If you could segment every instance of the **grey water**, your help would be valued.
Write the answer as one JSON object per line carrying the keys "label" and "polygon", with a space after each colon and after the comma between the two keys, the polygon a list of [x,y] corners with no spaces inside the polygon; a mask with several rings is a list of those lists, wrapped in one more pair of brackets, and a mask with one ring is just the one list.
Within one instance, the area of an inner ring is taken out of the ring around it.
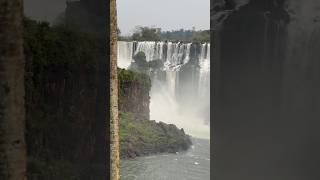
{"label": "grey water", "polygon": [[120,163],[121,168],[120,170],[121,176],[121,180],[210,180],[210,140],[198,139],[192,138],[193,145],[188,151],[184,152],[169,154],[162,154],[137,158],[128,160],[121,160]]}

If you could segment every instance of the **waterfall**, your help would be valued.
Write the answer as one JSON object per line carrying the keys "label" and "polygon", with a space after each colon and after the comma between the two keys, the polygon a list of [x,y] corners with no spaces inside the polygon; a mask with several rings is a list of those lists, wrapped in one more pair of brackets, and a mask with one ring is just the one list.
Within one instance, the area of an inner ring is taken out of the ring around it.
{"label": "waterfall", "polygon": [[164,70],[165,78],[160,78],[155,75],[152,79],[151,99],[150,110],[150,117],[154,120],[174,124],[181,128],[184,128],[186,132],[194,136],[204,138],[209,138],[210,134],[210,130],[209,126],[210,122],[209,110],[210,104],[210,43],[192,43],[170,42],[156,42],[152,41],[138,42],[126,42],[120,41],[118,44],[118,63],[120,68],[128,68],[132,60],[134,55],[141,51],[145,53],[147,61],[160,60],[164,63]]}
{"label": "waterfall", "polygon": [[[209,90],[210,92],[210,44],[202,44],[201,52],[199,60],[200,71],[199,86],[199,94],[200,96],[209,94],[210,96]],[[203,98],[207,98],[206,95],[205,97],[201,97]]]}
{"label": "waterfall", "polygon": [[158,59],[160,58],[156,56],[157,54],[155,50],[156,48],[157,43],[155,42],[137,42],[137,47],[135,51],[135,55],[136,54],[141,51],[145,53],[147,61],[154,60],[154,59]]}
{"label": "waterfall", "polygon": [[118,60],[118,66],[125,69],[129,67],[132,61],[133,53],[133,42],[130,42],[118,41],[118,56],[117,54]]}
{"label": "waterfall", "polygon": [[175,71],[180,69],[180,67],[189,62],[190,54],[191,43],[186,44],[180,43],[175,43],[169,42],[168,44],[167,57],[165,61],[165,66],[167,70],[171,70]]}

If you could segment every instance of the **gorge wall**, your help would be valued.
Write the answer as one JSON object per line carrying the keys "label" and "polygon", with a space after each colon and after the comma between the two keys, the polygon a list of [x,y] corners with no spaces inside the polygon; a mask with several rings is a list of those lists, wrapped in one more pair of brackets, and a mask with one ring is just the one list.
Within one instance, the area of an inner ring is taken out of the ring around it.
{"label": "gorge wall", "polygon": [[128,112],[137,114],[143,119],[150,119],[150,98],[151,82],[149,76],[145,75],[146,74],[131,71],[127,71],[123,69],[118,69],[119,73],[119,109],[120,112],[128,113]]}
{"label": "gorge wall", "polygon": [[26,135],[28,159],[28,179],[80,179],[91,180],[108,178],[109,164],[110,159],[109,154],[109,103],[108,99],[109,93],[109,69],[108,62],[109,46],[107,33],[109,26],[107,26],[109,20],[107,12],[109,7],[107,3],[101,0],[89,1],[85,0],[74,2],[68,1],[65,13],[65,17],[52,27],[48,23],[25,20],[24,34],[25,38],[26,70],[25,82],[26,86],[26,101],[27,131]]}
{"label": "gorge wall", "polygon": [[214,147],[215,159],[213,163],[214,172],[213,177],[220,180],[241,179],[251,180],[262,179],[284,180],[319,179],[319,175],[314,168],[316,164],[315,157],[318,157],[319,144],[314,140],[319,138],[318,124],[320,103],[318,90],[320,85],[318,60],[320,55],[318,50],[320,46],[319,33],[320,28],[319,23],[319,1],[271,0],[261,0],[239,1],[225,0],[227,1],[216,1],[213,5],[211,11],[214,47],[212,51],[215,70],[213,84],[215,95],[212,100],[214,104]]}
{"label": "gorge wall", "polygon": [[108,92],[107,84],[109,80],[107,76],[108,72],[106,70],[107,65],[104,39],[90,34],[81,33],[72,31],[63,27],[51,27],[46,23],[39,23],[29,20],[25,20],[25,36],[26,72],[25,82],[26,86],[26,111],[27,131],[26,135],[28,156],[28,179],[104,179],[106,176],[107,163],[109,158],[108,147],[109,137],[105,137],[108,133],[109,129],[106,125],[109,117]]}

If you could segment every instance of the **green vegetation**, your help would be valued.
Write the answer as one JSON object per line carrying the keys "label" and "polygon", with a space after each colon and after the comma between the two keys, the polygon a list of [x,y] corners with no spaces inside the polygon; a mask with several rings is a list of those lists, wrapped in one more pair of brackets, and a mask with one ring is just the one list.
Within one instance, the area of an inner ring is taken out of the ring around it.
{"label": "green vegetation", "polygon": [[[118,70],[119,76],[119,87],[120,126],[120,154],[122,158],[130,158],[138,156],[160,153],[169,152],[169,153],[187,150],[191,144],[190,138],[185,133],[183,129],[179,129],[174,125],[169,125],[161,122],[159,123],[149,120],[149,107],[150,99],[149,95],[151,87],[151,81],[149,76],[143,72],[120,69]],[[154,61],[155,66],[158,66],[157,61]],[[140,54],[139,56],[144,56],[144,54]]]}
{"label": "green vegetation", "polygon": [[[94,156],[88,152],[95,150],[95,144],[89,139],[95,137],[93,124],[97,118],[92,112],[96,112],[98,107],[95,107],[99,83],[98,79],[101,62],[105,61],[105,55],[104,39],[94,34],[83,33],[71,30],[63,26],[57,26],[51,27],[47,22],[40,22],[24,19],[24,46],[26,58],[26,73],[25,77],[26,95],[26,109],[27,129],[26,136],[28,155],[28,179],[79,179],[80,176],[85,176],[79,170],[78,163],[84,162],[88,162],[83,168],[90,168],[91,164],[88,161]],[[84,151],[86,155],[79,157],[80,151]]]}
{"label": "green vegetation", "polygon": [[185,134],[183,129],[179,129],[174,125],[169,125],[161,122],[159,123],[145,119],[141,119],[137,114],[131,113],[120,113],[120,153],[122,158],[128,158],[142,155],[146,155],[154,153],[169,152],[171,153],[183,150],[187,150],[191,143],[189,137]]}
{"label": "green vegetation", "polygon": [[161,40],[160,35],[161,29],[159,28],[145,27],[139,26],[139,28],[138,26],[132,36],[132,40],[137,41],[159,41]]}
{"label": "green vegetation", "polygon": [[203,30],[197,31],[193,30],[189,30],[179,29],[181,30],[174,31],[170,31],[162,32],[161,35],[161,39],[164,41],[168,40],[169,41],[175,41],[194,42],[210,42],[210,30]]}
{"label": "green vegetation", "polygon": [[99,37],[98,35],[78,32],[69,29],[63,26],[50,27],[48,23],[44,22],[37,22],[29,19],[25,19],[24,24],[24,30],[25,48],[27,52],[32,55],[33,62],[39,65],[47,66],[51,64],[60,65],[74,64],[78,63],[92,65],[92,62],[97,60],[97,55],[100,55],[104,53],[104,39]]}
{"label": "green vegetation", "polygon": [[[130,141],[134,143],[144,142],[148,143],[155,142],[162,142],[166,141],[166,138],[160,130],[160,129],[153,128],[154,122],[149,120],[143,119],[137,119],[135,114],[131,113],[120,113],[121,121],[120,130],[121,128],[120,136],[121,142]],[[141,137],[142,141],[139,141]]]}
{"label": "green vegetation", "polygon": [[[126,85],[127,87],[129,83],[130,84],[140,85],[140,86],[145,88],[146,89],[150,89],[151,87],[151,81],[149,76],[144,73],[135,71],[127,70],[118,68],[119,84],[119,94],[120,98],[123,97],[125,97],[121,99],[126,99],[126,96],[129,96],[126,94],[125,87]],[[124,101],[123,103],[125,103]],[[127,101],[126,103],[128,103]]]}
{"label": "green vegetation", "polygon": [[130,69],[131,69],[147,73],[149,69],[148,64],[147,60],[146,62],[146,57],[144,52],[138,52],[133,58],[134,62],[131,64]]}
{"label": "green vegetation", "polygon": [[196,31],[195,29],[191,30],[187,30],[183,29],[170,31],[161,31],[161,28],[148,27],[138,26],[131,37],[121,37],[120,35],[120,40],[129,41],[169,41],[178,42],[176,41],[183,42],[210,42],[210,30],[202,30]]}
{"label": "green vegetation", "polygon": [[149,119],[150,110],[149,109],[150,98],[149,93],[151,89],[151,82],[150,77],[146,74],[140,72],[128,70],[120,69],[118,70],[119,76],[119,110],[122,112],[126,112],[135,113],[139,114],[140,117],[144,119]]}
{"label": "green vegetation", "polygon": [[130,69],[135,71],[142,72],[148,74],[150,73],[148,72],[154,71],[161,70],[164,66],[163,62],[159,59],[154,60],[147,62],[146,57],[144,52],[140,51],[133,57],[134,61],[135,62],[132,62],[129,68]]}
{"label": "green vegetation", "polygon": [[121,84],[130,83],[134,83],[142,85],[146,87],[146,88],[150,88],[151,86],[151,81],[149,76],[141,72],[137,72],[129,70],[121,69],[119,67],[118,71],[118,75],[119,83]]}

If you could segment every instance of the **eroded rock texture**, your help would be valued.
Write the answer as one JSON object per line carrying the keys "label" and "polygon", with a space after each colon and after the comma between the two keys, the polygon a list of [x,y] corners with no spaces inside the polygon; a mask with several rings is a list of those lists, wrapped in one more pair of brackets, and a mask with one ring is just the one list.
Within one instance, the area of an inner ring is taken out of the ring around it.
{"label": "eroded rock texture", "polygon": [[213,36],[213,59],[215,67],[214,84],[215,95],[213,100],[214,112],[214,143],[215,157],[213,178],[221,180],[244,179],[250,180],[263,179],[283,180],[319,179],[315,169],[319,145],[316,141],[320,136],[317,130],[319,126],[318,122],[320,105],[319,92],[320,83],[319,78],[320,36],[319,25],[320,1],[270,0],[252,0],[246,3],[239,4],[238,1],[215,2],[211,9]]}

